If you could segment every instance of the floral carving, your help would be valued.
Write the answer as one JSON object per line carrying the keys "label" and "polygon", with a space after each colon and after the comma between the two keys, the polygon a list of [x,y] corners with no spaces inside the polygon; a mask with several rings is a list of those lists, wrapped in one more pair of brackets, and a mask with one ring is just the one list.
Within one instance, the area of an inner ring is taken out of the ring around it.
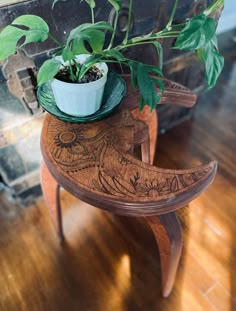
{"label": "floral carving", "polygon": [[127,153],[129,147],[137,139],[135,135],[143,126],[142,122],[133,120],[130,114],[126,110],[124,124],[114,117],[114,122],[110,121],[113,125],[108,127],[104,126],[105,122],[94,126],[94,124],[88,125],[77,124],[72,127],[67,123],[61,123],[63,126],[55,128],[52,124],[51,129],[55,134],[52,139],[50,150],[52,156],[56,162],[77,184],[95,192],[112,197],[132,200],[136,201],[137,199],[145,201],[158,200],[171,194],[175,195],[195,185],[208,176],[213,166],[204,166],[194,169],[183,171],[174,171],[156,168],[136,159]]}

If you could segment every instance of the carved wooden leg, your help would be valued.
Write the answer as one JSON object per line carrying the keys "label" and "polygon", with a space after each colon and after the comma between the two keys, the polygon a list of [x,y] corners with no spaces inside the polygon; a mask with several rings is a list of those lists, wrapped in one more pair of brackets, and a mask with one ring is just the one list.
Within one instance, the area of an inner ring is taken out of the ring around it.
{"label": "carved wooden leg", "polygon": [[149,140],[148,140],[141,145],[142,158],[142,162],[143,161],[152,165],[153,165],[155,157],[156,146],[157,142],[158,134],[158,119],[157,112],[155,109],[151,114],[149,119],[147,123],[148,124]]}
{"label": "carved wooden leg", "polygon": [[42,160],[40,171],[41,169],[41,185],[43,193],[44,198],[46,202],[51,218],[52,221],[57,233],[60,240],[61,241],[65,240],[64,239],[62,224],[61,210],[60,203],[60,187],[49,171],[47,167],[43,161]]}
{"label": "carved wooden leg", "polygon": [[152,165],[154,161],[158,134],[158,119],[157,112],[158,111],[154,110],[151,112],[149,107],[145,106],[143,110],[141,111],[137,108],[131,111],[134,119],[142,121],[146,123],[148,127],[148,131],[149,137],[142,143],[141,147],[142,161],[148,163]]}
{"label": "carved wooden leg", "polygon": [[175,277],[179,262],[182,249],[182,241],[181,226],[175,212],[170,213],[159,216],[145,217],[146,220],[150,226],[155,236],[158,246],[160,254],[162,278],[162,289],[164,297],[168,297],[171,292],[175,279]]}

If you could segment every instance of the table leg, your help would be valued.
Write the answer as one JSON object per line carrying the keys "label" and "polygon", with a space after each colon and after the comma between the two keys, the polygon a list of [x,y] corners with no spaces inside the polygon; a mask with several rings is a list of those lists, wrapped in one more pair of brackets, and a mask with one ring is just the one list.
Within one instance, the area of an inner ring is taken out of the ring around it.
{"label": "table leg", "polygon": [[134,119],[142,121],[148,126],[148,136],[146,140],[141,144],[141,147],[142,161],[150,164],[153,165],[155,156],[155,152],[156,148],[158,133],[158,117],[156,109],[155,109],[151,112],[149,107],[145,106],[143,110],[141,111],[140,112],[138,108],[132,110],[132,115]]}
{"label": "table leg", "polygon": [[[143,161],[152,165],[153,165],[155,157],[155,153],[156,149],[158,134],[158,119],[157,112],[154,108],[154,111],[152,112],[150,117],[147,123],[148,125],[149,139],[141,145],[142,161]],[[147,153],[148,157],[145,156]]]}
{"label": "table leg", "polygon": [[[163,296],[165,297],[169,296],[173,286],[181,254],[182,248],[182,240],[181,227],[179,221],[175,212],[159,216],[145,217],[146,220],[150,226],[155,236],[158,246],[160,254],[162,278]],[[149,137],[141,146],[141,151],[142,161],[153,165],[155,156],[155,152],[157,140],[158,132],[158,118],[156,110],[151,113],[151,114],[147,122],[146,116],[141,114],[138,119],[143,121],[147,123],[148,127]]]}
{"label": "table leg", "polygon": [[43,193],[44,198],[51,217],[51,219],[61,242],[62,240],[63,242],[64,238],[62,224],[62,220],[60,202],[60,187],[49,171],[47,167],[43,161],[41,164],[40,170],[41,176],[41,185]]}
{"label": "table leg", "polygon": [[162,277],[162,289],[164,297],[168,297],[172,289],[174,283],[177,270],[181,254],[182,248],[182,241],[181,226],[175,212],[174,212],[158,216],[144,217],[150,226],[155,236],[158,246],[160,254],[161,267]]}

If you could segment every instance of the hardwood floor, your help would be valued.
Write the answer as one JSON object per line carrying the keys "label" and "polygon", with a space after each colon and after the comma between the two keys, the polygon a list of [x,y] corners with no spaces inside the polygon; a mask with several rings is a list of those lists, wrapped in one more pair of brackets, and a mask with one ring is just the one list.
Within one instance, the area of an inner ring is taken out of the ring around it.
{"label": "hardwood floor", "polygon": [[236,107],[235,103],[236,73],[236,55],[227,51],[225,68],[216,88],[202,95],[196,108],[193,120],[185,122],[159,138],[155,164],[161,167],[176,168],[186,168],[196,164],[216,159],[219,164],[217,177],[208,190],[179,213],[183,227],[184,247],[174,289],[170,297],[166,299],[161,298],[161,282],[159,257],[154,236],[144,221],[131,218],[113,216],[87,205],[63,191],[62,196],[63,218],[66,240],[64,244],[60,245],[51,224],[43,199],[38,200],[36,204],[26,209],[20,209],[16,206],[10,211],[4,198],[1,202],[0,233],[0,311],[7,311],[78,311],[160,311],[236,310],[236,205],[236,163],[235,159]]}

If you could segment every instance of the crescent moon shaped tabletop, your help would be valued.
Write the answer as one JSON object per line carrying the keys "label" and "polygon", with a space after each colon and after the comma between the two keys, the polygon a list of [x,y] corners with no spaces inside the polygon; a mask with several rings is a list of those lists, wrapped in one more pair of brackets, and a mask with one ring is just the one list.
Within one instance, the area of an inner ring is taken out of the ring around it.
{"label": "crescent moon shaped tabletop", "polygon": [[[144,217],[150,226],[155,236],[160,252],[162,274],[163,296],[168,296],[172,289],[181,252],[182,246],[181,228],[175,211],[187,204],[208,187],[213,180],[216,173],[217,165],[214,161],[203,165],[183,170],[162,169],[152,165],[154,159],[157,136],[157,117],[155,109],[152,113],[146,105],[143,111],[139,112],[137,108],[138,96],[137,92],[132,91],[128,82],[127,95],[117,109],[103,120],[91,122],[77,123],[66,122],[47,114],[44,121],[41,137],[41,148],[44,162],[41,167],[41,182],[44,196],[50,212],[52,220],[61,239],[63,238],[59,193],[60,186],[87,203],[116,214],[139,217]],[[195,96],[191,92],[175,83],[165,80],[167,87],[161,101],[192,106],[195,102]],[[132,153],[134,145],[141,145],[142,160],[137,158]]]}

